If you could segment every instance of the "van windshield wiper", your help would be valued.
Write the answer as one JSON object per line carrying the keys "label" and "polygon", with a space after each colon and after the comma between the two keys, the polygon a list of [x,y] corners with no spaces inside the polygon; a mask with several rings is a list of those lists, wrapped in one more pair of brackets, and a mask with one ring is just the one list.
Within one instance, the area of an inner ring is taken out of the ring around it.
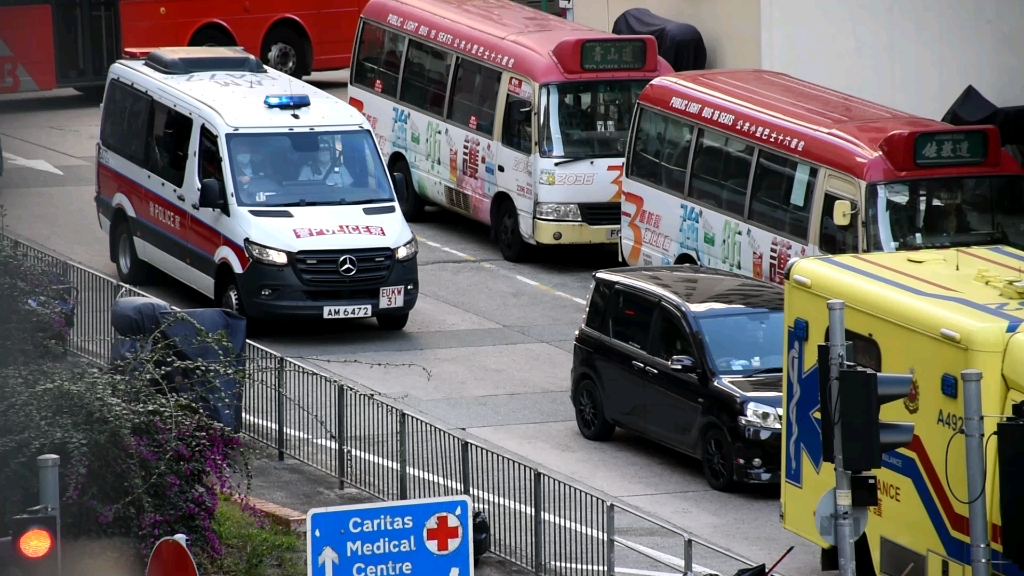
{"label": "van windshield wiper", "polygon": [[278,207],[291,207],[314,206],[330,206],[343,204],[343,201],[312,201],[301,200],[297,201],[272,205]]}
{"label": "van windshield wiper", "polygon": [[564,164],[578,161],[587,160],[591,158],[585,157],[580,157],[578,158],[568,158],[564,159],[554,162],[554,166],[560,166]]}
{"label": "van windshield wiper", "polygon": [[394,202],[394,200],[382,198],[377,198],[375,199],[368,199],[358,200],[350,202],[345,203],[345,205],[361,205],[365,204],[386,203],[390,203]]}
{"label": "van windshield wiper", "polygon": [[755,371],[749,374],[745,375],[745,377],[750,377],[769,374],[781,374],[783,370],[782,367],[769,367],[771,368],[766,368]]}

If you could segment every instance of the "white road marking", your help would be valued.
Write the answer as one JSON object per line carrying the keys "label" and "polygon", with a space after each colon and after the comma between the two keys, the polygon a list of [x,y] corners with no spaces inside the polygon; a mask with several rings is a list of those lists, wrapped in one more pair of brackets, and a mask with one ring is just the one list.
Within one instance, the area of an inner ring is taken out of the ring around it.
{"label": "white road marking", "polygon": [[63,172],[53,166],[44,160],[29,160],[3,151],[3,157],[8,160],[9,164],[12,166],[21,166],[47,172],[63,175]]}
{"label": "white road marking", "polygon": [[539,286],[539,283],[535,281],[529,279],[522,276],[516,276],[517,279],[531,285],[535,286]]}

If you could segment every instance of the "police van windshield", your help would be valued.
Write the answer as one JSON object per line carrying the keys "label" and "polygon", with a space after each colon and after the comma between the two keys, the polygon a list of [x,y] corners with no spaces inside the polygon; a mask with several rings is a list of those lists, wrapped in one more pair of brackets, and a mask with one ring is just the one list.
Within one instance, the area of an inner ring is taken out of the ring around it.
{"label": "police van windshield", "polygon": [[1024,248],[1024,176],[994,176],[990,177],[964,177],[901,181],[868,185],[866,199],[866,222],[870,251],[890,251],[987,244],[1008,244],[1016,248]]}
{"label": "police van windshield", "polygon": [[540,100],[541,132],[543,136],[540,147],[540,155],[544,157],[571,158],[618,157],[625,156],[625,146],[632,116],[639,95],[650,80],[618,80],[614,81],[593,81],[551,84],[542,86]]}
{"label": "police van windshield", "polygon": [[347,205],[395,202],[395,198],[384,166],[378,153],[372,134],[365,130],[352,130],[344,132],[240,134],[228,135],[227,145],[237,205],[250,207]]}

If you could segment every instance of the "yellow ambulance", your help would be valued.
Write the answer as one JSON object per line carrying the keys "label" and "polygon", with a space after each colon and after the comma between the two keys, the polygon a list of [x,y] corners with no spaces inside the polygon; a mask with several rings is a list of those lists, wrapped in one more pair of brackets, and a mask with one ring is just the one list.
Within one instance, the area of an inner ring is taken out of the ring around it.
{"label": "yellow ambulance", "polygon": [[[910,396],[881,406],[880,420],[914,422],[915,435],[910,445],[883,455],[883,468],[877,471],[878,507],[869,509],[866,531],[858,542],[858,572],[895,576],[966,576],[971,573],[968,514],[968,496],[964,435],[954,436],[964,424],[961,370],[982,370],[982,407],[985,415],[1010,414],[1011,405],[1024,400],[1024,266],[1024,252],[1005,246],[994,246],[799,258],[788,267],[785,278],[786,362],[785,367],[783,477],[781,493],[781,521],[785,528],[823,547],[823,565],[834,551],[818,532],[814,513],[823,495],[835,486],[834,468],[823,460],[820,424],[817,346],[828,340],[828,299],[846,301],[845,324],[852,351],[847,361],[880,372],[914,374]],[[994,574],[1024,576],[1024,569],[1003,560],[996,441],[986,442],[987,469],[986,494]],[[985,418],[986,441],[995,430],[998,418]]]}

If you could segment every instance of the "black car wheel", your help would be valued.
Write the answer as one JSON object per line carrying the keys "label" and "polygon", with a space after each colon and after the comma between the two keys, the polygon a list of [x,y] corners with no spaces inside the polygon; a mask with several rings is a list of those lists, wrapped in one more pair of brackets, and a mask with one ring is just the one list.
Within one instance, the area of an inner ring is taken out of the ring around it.
{"label": "black car wheel", "polygon": [[711,427],[705,432],[702,442],[702,453],[703,471],[706,481],[714,490],[726,492],[731,490],[734,484],[734,457],[731,443],[724,431],[716,427]]}
{"label": "black car wheel", "polygon": [[606,419],[600,394],[595,384],[588,379],[579,384],[573,397],[573,402],[575,410],[577,425],[582,435],[589,440],[596,441],[604,441],[610,439],[616,427]]}

